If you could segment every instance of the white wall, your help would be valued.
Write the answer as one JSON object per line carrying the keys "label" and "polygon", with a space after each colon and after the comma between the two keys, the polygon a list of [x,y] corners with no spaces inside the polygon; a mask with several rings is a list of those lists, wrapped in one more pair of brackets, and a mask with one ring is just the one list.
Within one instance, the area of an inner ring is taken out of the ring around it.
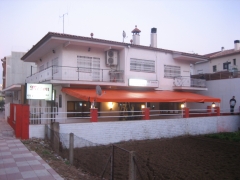
{"label": "white wall", "polygon": [[[240,100],[240,93],[239,95],[240,89],[240,78],[233,78],[231,79],[226,79],[218,80],[206,81],[206,85],[208,89],[208,91],[201,91],[197,93],[200,94],[214,97],[222,99],[221,100],[220,107],[221,111],[228,112],[230,112],[230,108],[229,101],[234,95],[237,102],[235,108],[235,112],[239,112]],[[192,104],[188,104],[190,105],[187,107],[194,108],[205,108],[207,107],[207,103],[196,103]]]}
{"label": "white wall", "polygon": [[[189,118],[173,119],[140,121],[132,121],[110,122],[87,123],[67,124],[60,124],[60,133],[65,133],[67,134],[74,133],[75,136],[82,138],[93,143],[100,144],[106,144],[115,143],[123,141],[136,140],[154,139],[163,138],[169,138],[177,136],[188,135],[197,135],[213,133],[224,132],[233,132],[237,131],[240,126],[240,116],[217,116],[213,117]],[[44,138],[44,125],[29,125],[29,134],[30,138],[36,137],[39,138]]]}

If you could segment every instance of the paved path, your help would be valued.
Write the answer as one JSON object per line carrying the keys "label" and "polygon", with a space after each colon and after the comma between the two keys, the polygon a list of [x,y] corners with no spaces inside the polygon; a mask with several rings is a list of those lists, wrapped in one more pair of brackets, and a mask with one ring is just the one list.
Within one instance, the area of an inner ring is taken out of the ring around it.
{"label": "paved path", "polygon": [[0,112],[0,180],[23,180],[27,179],[32,180],[64,180],[36,153],[33,151],[29,151],[23,144],[20,140],[15,138],[13,130],[3,118],[3,112]]}

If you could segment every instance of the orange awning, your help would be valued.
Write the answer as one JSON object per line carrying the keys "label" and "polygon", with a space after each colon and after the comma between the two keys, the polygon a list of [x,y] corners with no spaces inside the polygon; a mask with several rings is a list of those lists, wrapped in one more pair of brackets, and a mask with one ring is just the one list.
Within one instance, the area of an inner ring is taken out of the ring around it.
{"label": "orange awning", "polygon": [[122,90],[102,90],[102,94],[100,96],[96,94],[96,90],[94,89],[86,89],[66,88],[62,88],[62,92],[63,92],[69,95],[85,101],[90,101],[91,103],[94,99],[97,102],[221,102],[220,98],[211,97],[192,93],[188,92],[165,91],[144,91]]}

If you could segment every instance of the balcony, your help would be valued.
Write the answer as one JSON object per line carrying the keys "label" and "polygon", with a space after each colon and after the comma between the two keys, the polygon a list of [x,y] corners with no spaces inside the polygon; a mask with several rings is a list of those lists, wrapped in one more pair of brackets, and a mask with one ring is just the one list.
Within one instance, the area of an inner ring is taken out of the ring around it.
{"label": "balcony", "polygon": [[75,67],[62,66],[52,66],[48,68],[38,72],[26,78],[26,83],[38,83],[45,82],[53,80],[58,81],[77,81],[108,82],[119,82],[124,83],[124,71],[122,70],[101,69],[95,68]]}
{"label": "balcony", "polygon": [[181,90],[185,89],[186,90],[207,90],[206,85],[206,80],[204,79],[196,78],[192,78],[189,76],[181,76],[177,77],[174,77],[173,85],[174,83],[174,89],[176,89],[177,91],[177,89]]}

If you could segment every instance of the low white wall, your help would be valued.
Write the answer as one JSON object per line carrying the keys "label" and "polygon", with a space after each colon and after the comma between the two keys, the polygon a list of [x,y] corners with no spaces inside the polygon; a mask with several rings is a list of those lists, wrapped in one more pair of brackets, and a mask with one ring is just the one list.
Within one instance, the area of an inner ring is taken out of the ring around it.
{"label": "low white wall", "polygon": [[[163,137],[167,138],[185,135],[196,135],[213,133],[222,132],[232,132],[237,131],[240,126],[240,116],[217,116],[213,117],[186,118],[176,119],[146,120],[132,121],[110,122],[85,123],[60,124],[60,133],[64,133],[68,134],[72,133],[76,136],[96,144],[106,144],[115,143],[123,141],[136,140],[152,139],[163,138]],[[30,135],[30,138],[36,137],[39,138],[44,138],[44,125],[30,125],[29,131]]]}

